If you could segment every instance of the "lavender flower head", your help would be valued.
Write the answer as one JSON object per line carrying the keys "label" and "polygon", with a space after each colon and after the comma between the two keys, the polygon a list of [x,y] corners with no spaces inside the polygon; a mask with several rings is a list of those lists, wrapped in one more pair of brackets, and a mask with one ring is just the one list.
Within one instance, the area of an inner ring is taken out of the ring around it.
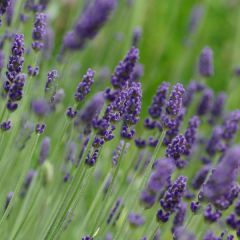
{"label": "lavender flower head", "polygon": [[176,166],[179,168],[183,167],[182,164],[182,160],[180,160],[181,156],[182,155],[186,153],[187,148],[187,144],[188,144],[186,139],[184,135],[177,135],[168,146],[166,150],[166,156],[175,160]]}
{"label": "lavender flower head", "polygon": [[162,159],[158,160],[155,168],[149,179],[148,184],[148,188],[151,192],[156,193],[161,193],[162,190],[167,186],[169,182],[168,182],[172,173],[175,169],[175,166],[171,159],[167,158]]}
{"label": "lavender flower head", "polygon": [[32,47],[35,51],[38,51],[42,49],[44,45],[43,43],[44,39],[44,37],[46,34],[47,17],[46,14],[42,13],[36,13],[35,18],[34,27],[32,35],[33,40]]}
{"label": "lavender flower head", "polygon": [[213,203],[217,207],[221,205],[221,201],[230,200],[231,200],[232,196],[231,193],[234,182],[235,183],[237,176],[239,168],[240,162],[240,147],[238,146],[234,146],[227,151],[221,161],[214,170],[206,184],[203,187],[203,192],[204,198]]}
{"label": "lavender flower head", "polygon": [[22,72],[24,61],[24,49],[25,51],[24,44],[24,35],[20,34],[15,34],[15,36],[14,40],[12,44],[11,54],[9,57],[9,62],[8,62],[6,75],[8,80],[4,82],[4,88],[6,92],[8,92],[12,83],[17,75]]}
{"label": "lavender flower head", "polygon": [[77,22],[74,27],[73,31],[67,33],[64,39],[63,48],[71,50],[80,49],[84,47],[85,43],[89,40],[94,38],[105,23],[107,20],[111,12],[112,12],[116,5],[116,0],[95,0],[95,1],[89,4],[82,14],[82,15]]}
{"label": "lavender flower head", "polygon": [[209,77],[213,75],[214,74],[213,63],[213,54],[212,49],[208,48],[210,47],[205,47],[202,51],[199,58],[199,64],[198,66],[200,75],[204,77]]}
{"label": "lavender flower head", "polygon": [[123,61],[120,62],[118,66],[117,66],[113,75],[111,79],[111,82],[114,88],[117,89],[123,89],[126,85],[131,76],[131,75],[136,64],[138,60],[139,56],[139,52],[137,48],[133,47],[132,47],[127,54]]}
{"label": "lavender flower head", "polygon": [[161,200],[160,203],[165,212],[169,212],[171,213],[175,211],[180,206],[181,200],[184,195],[186,189],[187,179],[185,176],[181,176],[177,178],[173,184],[169,186],[167,191],[164,196]]}
{"label": "lavender flower head", "polygon": [[181,109],[182,105],[183,98],[185,91],[182,84],[178,83],[175,85],[174,85],[173,89],[169,98],[169,100],[167,104],[166,110],[167,114],[168,114],[172,116],[177,116]]}
{"label": "lavender flower head", "polygon": [[152,103],[148,110],[149,113],[152,118],[155,119],[160,117],[162,112],[162,108],[166,103],[166,99],[169,87],[169,84],[165,82],[163,82],[159,87],[156,94],[153,99]]}
{"label": "lavender flower head", "polygon": [[94,82],[94,74],[95,74],[93,70],[92,69],[88,69],[87,73],[83,76],[82,82],[80,82],[75,93],[74,98],[75,96],[75,101],[78,102],[82,101],[88,94],[89,93]]}

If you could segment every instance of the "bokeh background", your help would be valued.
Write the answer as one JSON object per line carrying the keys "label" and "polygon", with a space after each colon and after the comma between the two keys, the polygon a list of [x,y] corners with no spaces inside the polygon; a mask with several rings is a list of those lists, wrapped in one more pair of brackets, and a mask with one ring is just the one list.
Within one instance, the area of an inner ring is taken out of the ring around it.
{"label": "bokeh background", "polygon": [[[190,80],[199,78],[197,72],[197,60],[202,48],[208,46],[212,48],[214,52],[214,57],[215,75],[208,80],[207,84],[217,91],[228,91],[230,94],[227,100],[228,107],[232,109],[238,107],[240,103],[240,79],[234,74],[234,70],[240,65],[240,2],[237,0],[207,0],[203,1],[185,0],[119,0],[117,9],[108,22],[93,41],[89,42],[84,50],[80,52],[68,55],[69,63],[77,61],[80,64],[75,64],[71,66],[72,72],[74,76],[83,74],[85,70],[89,67],[96,69],[98,77],[97,83],[103,88],[109,84],[108,74],[111,73],[118,62],[125,54],[131,45],[134,28],[139,27],[142,29],[142,35],[139,46],[140,50],[140,61],[144,67],[144,75],[142,79],[144,93],[143,110],[144,115],[157,86],[163,81],[169,81],[173,83],[178,81],[186,85]],[[49,16],[54,29],[56,30],[54,52],[55,56],[58,54],[64,34],[72,27],[89,0],[58,0],[52,2],[49,8]],[[74,87],[76,84],[71,84],[74,80],[69,79],[66,81],[69,85],[69,95],[72,91],[70,84]]]}

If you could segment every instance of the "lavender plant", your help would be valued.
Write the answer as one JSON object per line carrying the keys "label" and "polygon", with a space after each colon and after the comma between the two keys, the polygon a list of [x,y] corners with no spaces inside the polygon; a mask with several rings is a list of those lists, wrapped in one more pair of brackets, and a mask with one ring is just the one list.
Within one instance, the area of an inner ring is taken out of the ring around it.
{"label": "lavender plant", "polygon": [[[101,0],[84,1],[4,0],[0,2],[0,16],[2,24],[0,28],[0,69],[1,73],[0,130],[0,186],[1,190],[0,203],[0,239],[20,239],[52,240],[56,239],[109,240],[134,239],[157,240],[162,239],[191,240],[230,240],[240,238],[240,187],[239,183],[240,151],[239,139],[240,109],[234,109],[228,105],[229,92],[220,92],[211,87],[214,75],[219,69],[213,65],[216,55],[210,47],[203,47],[197,60],[198,75],[194,76],[194,68],[190,69],[195,81],[172,81],[158,82],[150,101],[146,92],[152,69],[142,64],[146,55],[140,43],[147,37],[140,26],[132,26],[130,41],[124,40],[125,57],[116,49],[103,52],[101,48],[110,49],[110,43],[115,41],[105,30],[113,23],[114,16],[119,14],[122,4],[129,8],[133,5],[142,5],[133,1]],[[193,36],[204,9],[198,6],[192,14],[189,28],[192,45]],[[56,8],[77,15],[66,20],[62,12],[58,18]],[[102,74],[107,68],[112,74]],[[114,31],[115,26],[108,30]],[[149,74],[145,77],[144,70]]]}

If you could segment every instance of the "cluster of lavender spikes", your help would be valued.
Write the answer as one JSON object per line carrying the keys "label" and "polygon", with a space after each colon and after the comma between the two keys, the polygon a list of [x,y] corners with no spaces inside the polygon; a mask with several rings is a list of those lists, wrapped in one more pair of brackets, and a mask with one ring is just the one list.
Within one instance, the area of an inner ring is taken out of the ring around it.
{"label": "cluster of lavender spikes", "polygon": [[[165,82],[160,83],[148,109],[148,116],[142,116],[142,108],[145,98],[142,88],[141,78],[143,71],[138,45],[142,34],[141,29],[136,28],[133,33],[132,42],[127,53],[108,78],[111,87],[105,86],[105,82],[100,85],[106,89],[96,89],[99,79],[99,69],[95,66],[89,68],[83,76],[79,73],[89,65],[79,69],[65,58],[53,65],[55,59],[50,55],[51,61],[43,54],[52,52],[49,33],[50,28],[45,11],[49,3],[48,0],[26,0],[24,6],[25,13],[19,14],[21,27],[30,27],[25,23],[32,13],[35,18],[31,31],[27,30],[25,35],[14,32],[11,26],[16,0],[2,0],[0,4],[0,17],[6,14],[6,30],[0,41],[0,69],[6,71],[3,80],[0,122],[1,133],[0,138],[0,186],[5,197],[0,198],[3,210],[0,216],[0,233],[2,239],[49,239],[72,239],[93,240],[132,239],[157,240],[162,239],[191,240],[231,240],[240,238],[240,187],[239,183],[240,145],[235,144],[239,138],[240,110],[228,112],[225,106],[226,93],[215,93],[207,84],[200,81],[192,81],[186,86],[180,83],[172,84]],[[117,0],[87,0],[83,11],[71,31],[66,33],[63,38],[62,49],[58,49],[58,56],[68,50],[82,50],[87,42],[95,37],[104,25],[117,5]],[[210,79],[214,72],[212,48],[205,47],[199,55],[198,68],[200,77]],[[75,76],[82,81],[77,84],[68,84]],[[4,59],[5,51],[11,45],[6,65]],[[192,18],[191,25],[192,32],[197,20]],[[66,6],[73,3],[67,1]],[[72,86],[76,86],[75,93]]]}

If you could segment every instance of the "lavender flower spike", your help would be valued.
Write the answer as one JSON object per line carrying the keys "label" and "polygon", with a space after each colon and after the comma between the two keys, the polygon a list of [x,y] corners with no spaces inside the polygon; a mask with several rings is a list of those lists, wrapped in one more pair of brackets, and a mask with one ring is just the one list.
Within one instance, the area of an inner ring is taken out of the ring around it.
{"label": "lavender flower spike", "polygon": [[217,207],[221,206],[223,204],[220,202],[231,200],[232,197],[230,193],[231,193],[234,182],[235,183],[237,176],[237,172],[239,168],[240,164],[240,146],[234,146],[228,150],[221,161],[213,172],[209,178],[207,182],[203,187],[203,194],[205,198],[206,199],[212,203]]}
{"label": "lavender flower spike", "polygon": [[23,69],[24,57],[24,49],[25,51],[24,44],[24,35],[20,34],[15,34],[15,38],[12,45],[12,52],[9,58],[9,62],[8,62],[6,75],[8,80],[7,79],[4,83],[4,88],[6,92],[8,92],[10,88],[13,81],[18,74],[21,73],[22,69]]}
{"label": "lavender flower spike", "polygon": [[46,24],[47,18],[46,14],[42,13],[36,13],[34,27],[32,35],[33,40],[32,47],[35,51],[38,51],[42,49],[44,45],[43,43],[44,39],[44,37],[46,34],[46,28],[47,22]]}
{"label": "lavender flower spike", "polygon": [[78,102],[82,101],[90,91],[92,86],[94,82],[94,74],[95,74],[93,70],[92,69],[88,69],[87,73],[83,77],[82,82],[80,82],[75,93],[74,98],[75,96],[75,101]]}
{"label": "lavender flower spike", "polygon": [[177,116],[180,111],[182,106],[183,96],[185,92],[185,91],[182,84],[178,83],[173,87],[173,89],[170,96],[169,100],[167,104],[166,110],[167,114],[174,116]]}
{"label": "lavender flower spike", "polygon": [[82,15],[77,22],[73,30],[73,31],[67,33],[64,39],[63,48],[71,50],[80,49],[84,47],[85,43],[89,40],[94,38],[105,23],[107,20],[111,12],[112,12],[116,5],[116,0],[95,0],[95,1],[89,4],[82,14]]}
{"label": "lavender flower spike", "polygon": [[199,58],[199,71],[200,75],[204,77],[208,77],[212,76],[214,72],[213,65],[213,54],[212,50],[208,47],[205,47],[202,51]]}
{"label": "lavender flower spike", "polygon": [[117,89],[123,89],[126,85],[132,74],[135,66],[138,60],[139,56],[139,52],[137,48],[133,47],[132,47],[127,54],[123,61],[120,62],[118,66],[117,66],[113,75],[111,79],[111,82],[114,88]]}
{"label": "lavender flower spike", "polygon": [[169,87],[169,84],[165,82],[163,82],[159,87],[156,94],[153,99],[152,103],[148,110],[148,111],[150,115],[153,119],[158,118],[160,117],[162,112],[162,108],[165,104],[166,103],[166,99]]}

